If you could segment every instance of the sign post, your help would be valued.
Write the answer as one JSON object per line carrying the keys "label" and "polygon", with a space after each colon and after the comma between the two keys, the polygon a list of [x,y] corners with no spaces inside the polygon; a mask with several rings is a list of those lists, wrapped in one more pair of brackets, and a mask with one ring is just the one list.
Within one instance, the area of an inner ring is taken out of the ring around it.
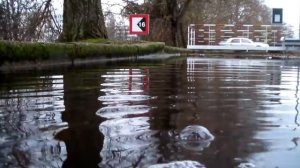
{"label": "sign post", "polygon": [[129,16],[129,33],[131,34],[148,35],[149,33],[149,15],[147,14],[134,14]]}
{"label": "sign post", "polygon": [[275,24],[282,24],[283,22],[283,12],[282,8],[273,8],[272,13],[272,23]]}

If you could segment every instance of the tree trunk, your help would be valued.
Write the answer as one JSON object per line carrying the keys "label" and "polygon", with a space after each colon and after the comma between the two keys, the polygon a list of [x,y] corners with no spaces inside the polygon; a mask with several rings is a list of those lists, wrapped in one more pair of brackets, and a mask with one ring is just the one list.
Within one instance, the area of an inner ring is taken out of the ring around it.
{"label": "tree trunk", "polygon": [[104,17],[102,11],[101,0],[64,0],[63,26],[63,32],[60,38],[61,41],[75,41],[83,39],[94,38],[107,38],[107,33],[104,21]]}
{"label": "tree trunk", "polygon": [[181,30],[181,23],[184,15],[187,10],[188,5],[190,4],[191,0],[186,0],[182,1],[176,0],[157,0],[152,2],[153,7],[151,9],[150,13],[151,17],[150,30],[150,34],[148,38],[149,40],[158,41],[162,41],[166,43],[168,45],[180,47],[185,47],[186,42],[183,41],[185,36]]}

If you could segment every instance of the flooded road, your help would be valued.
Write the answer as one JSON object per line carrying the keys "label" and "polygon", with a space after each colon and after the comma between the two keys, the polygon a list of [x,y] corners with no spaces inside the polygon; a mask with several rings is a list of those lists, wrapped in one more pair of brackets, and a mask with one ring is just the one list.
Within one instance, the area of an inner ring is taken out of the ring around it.
{"label": "flooded road", "polygon": [[21,73],[0,73],[0,167],[10,168],[21,167],[51,167],[55,168],[62,167],[70,168],[79,167],[127,168],[136,167],[184,167],[221,168],[299,168],[300,145],[299,90],[299,69],[300,61],[296,60],[223,59],[214,59],[191,57],[183,57],[158,60],[144,60],[136,62],[120,62],[40,71],[25,71]]}

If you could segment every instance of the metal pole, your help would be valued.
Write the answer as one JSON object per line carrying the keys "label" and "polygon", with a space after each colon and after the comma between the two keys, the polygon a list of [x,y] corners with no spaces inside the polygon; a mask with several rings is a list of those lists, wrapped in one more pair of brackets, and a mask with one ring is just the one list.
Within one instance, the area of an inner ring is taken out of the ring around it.
{"label": "metal pole", "polygon": [[210,24],[209,27],[209,46],[211,43],[211,33]]}
{"label": "metal pole", "polygon": [[268,27],[270,27],[270,25],[260,25],[264,27],[265,27],[265,43],[267,43],[268,39]]}
{"label": "metal pole", "polygon": [[188,45],[192,44],[190,42],[190,24],[188,27]]}
{"label": "metal pole", "polygon": [[[245,24],[243,26],[247,27],[247,38],[250,38],[250,27],[254,26],[253,25],[249,25]],[[243,36],[244,36],[244,35],[243,34]]]}
{"label": "metal pole", "polygon": [[277,35],[276,37],[277,30],[272,30],[273,41],[273,45],[274,47],[276,43],[276,39]]}
{"label": "metal pole", "polygon": [[249,38],[249,26],[247,26],[247,38]]}
{"label": "metal pole", "polygon": [[266,36],[265,43],[267,43],[268,37],[268,27],[266,25]]}
{"label": "metal pole", "polygon": [[295,121],[294,119],[295,124],[299,127],[300,125],[298,121],[299,112],[298,108],[299,102],[298,94],[299,80],[299,65],[298,67],[297,77],[296,92],[295,94],[296,98],[296,104],[295,108],[296,112]]}
{"label": "metal pole", "polygon": [[196,35],[195,31],[196,33],[195,29],[195,25],[193,29],[192,28],[193,32],[193,42],[192,40],[193,44],[194,45],[195,45],[196,39]]}
{"label": "metal pole", "polygon": [[194,28],[195,30],[195,24],[190,24],[189,29],[189,44],[191,45],[195,45],[195,37],[194,36],[195,32]]}

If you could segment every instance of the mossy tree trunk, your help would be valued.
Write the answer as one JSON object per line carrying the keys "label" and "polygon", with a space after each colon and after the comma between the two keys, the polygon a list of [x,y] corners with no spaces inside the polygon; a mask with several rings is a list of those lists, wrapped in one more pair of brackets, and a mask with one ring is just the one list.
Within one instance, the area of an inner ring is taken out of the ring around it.
{"label": "mossy tree trunk", "polygon": [[75,41],[83,39],[94,38],[108,38],[107,33],[105,25],[103,13],[101,4],[101,0],[64,0],[63,26],[63,32],[60,38],[61,41]]}

